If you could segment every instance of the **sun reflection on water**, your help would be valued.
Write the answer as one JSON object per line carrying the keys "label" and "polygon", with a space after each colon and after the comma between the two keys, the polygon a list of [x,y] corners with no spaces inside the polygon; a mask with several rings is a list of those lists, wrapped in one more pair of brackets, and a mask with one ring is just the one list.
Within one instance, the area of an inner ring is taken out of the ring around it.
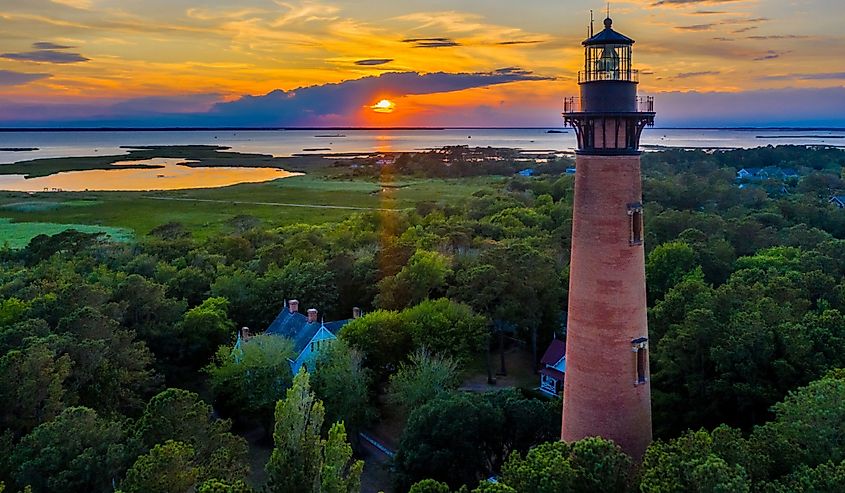
{"label": "sun reflection on water", "polygon": [[0,190],[32,192],[49,191],[137,191],[172,190],[222,187],[242,183],[254,183],[301,175],[280,169],[248,167],[193,167],[184,165],[185,159],[158,158],[149,160],[120,162],[119,166],[136,165],[156,166],[152,168],[142,168],[76,171],[63,172],[48,176],[27,179],[22,175],[0,175]]}

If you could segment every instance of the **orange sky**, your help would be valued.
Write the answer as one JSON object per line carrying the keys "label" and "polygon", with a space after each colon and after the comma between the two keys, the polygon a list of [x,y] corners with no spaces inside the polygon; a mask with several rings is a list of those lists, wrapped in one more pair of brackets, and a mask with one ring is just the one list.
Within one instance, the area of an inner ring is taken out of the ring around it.
{"label": "orange sky", "polygon": [[[137,105],[118,106],[141,97],[177,112],[203,112],[216,102],[236,100],[242,96],[345,81],[390,72],[490,73],[503,68],[518,68],[542,79],[428,94],[375,94],[353,114],[327,115],[316,121],[340,121],[371,125],[424,125],[445,112],[468,111],[476,115],[530,112],[559,105],[561,96],[578,93],[573,79],[582,59],[580,41],[585,37],[589,9],[603,10],[604,3],[584,0],[532,0],[526,3],[509,0],[371,0],[306,1],[286,0],[3,0],[0,11],[0,101],[15,103],[0,118],[12,122],[27,107],[35,117],[91,117],[132,112]],[[636,39],[635,64],[643,73],[640,91],[652,94],[675,92],[729,92],[842,87],[845,75],[845,36],[841,28],[845,4],[837,0],[631,0],[613,2],[614,28]],[[397,104],[393,113],[374,113],[369,107],[385,97]],[[597,27],[604,14],[596,12]]]}

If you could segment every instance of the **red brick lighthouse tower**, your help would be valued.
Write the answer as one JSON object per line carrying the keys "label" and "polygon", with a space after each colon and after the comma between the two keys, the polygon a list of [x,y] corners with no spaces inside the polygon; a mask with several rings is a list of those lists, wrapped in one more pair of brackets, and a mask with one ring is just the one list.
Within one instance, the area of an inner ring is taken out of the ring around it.
{"label": "red brick lighthouse tower", "polygon": [[632,69],[632,39],[612,30],[612,19],[604,20],[605,29],[585,40],[585,68],[579,74],[580,98],[567,98],[564,107],[564,120],[575,129],[578,146],[577,150],[571,260],[562,435],[563,441],[574,441],[591,436],[601,436],[613,440],[635,459],[641,459],[652,438],[642,208],[639,139],[644,126],[654,123],[653,99],[637,97],[638,72]]}

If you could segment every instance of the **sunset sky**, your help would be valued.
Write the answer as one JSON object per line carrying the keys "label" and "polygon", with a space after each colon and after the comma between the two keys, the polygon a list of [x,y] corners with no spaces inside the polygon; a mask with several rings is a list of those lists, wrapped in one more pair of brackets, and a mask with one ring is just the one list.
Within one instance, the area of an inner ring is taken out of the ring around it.
{"label": "sunset sky", "polygon": [[[596,9],[597,30],[604,16],[605,3],[589,0],[322,0],[1,0],[0,5],[0,126],[417,126],[561,126],[561,98],[578,93],[575,76],[584,58],[580,42],[586,37],[590,9]],[[642,71],[640,92],[656,96],[659,126],[845,126],[845,2],[838,0],[630,0],[611,3],[615,29],[635,39],[634,64]]]}

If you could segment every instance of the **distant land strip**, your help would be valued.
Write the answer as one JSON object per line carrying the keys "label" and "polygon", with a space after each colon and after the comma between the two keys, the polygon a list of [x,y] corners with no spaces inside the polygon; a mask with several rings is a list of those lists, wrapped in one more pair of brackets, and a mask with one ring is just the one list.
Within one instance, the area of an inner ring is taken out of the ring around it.
{"label": "distant land strip", "polygon": [[845,136],[831,135],[793,135],[771,136],[759,135],[755,137],[758,139],[845,139]]}
{"label": "distant land strip", "polygon": [[306,204],[281,203],[273,202],[258,202],[230,200],[189,198],[169,197],[164,197],[142,196],[141,198],[153,200],[162,200],[192,202],[219,203],[237,205],[260,205],[267,206],[290,207],[328,209],[367,211],[399,212],[406,209],[346,206],[334,205]]}

